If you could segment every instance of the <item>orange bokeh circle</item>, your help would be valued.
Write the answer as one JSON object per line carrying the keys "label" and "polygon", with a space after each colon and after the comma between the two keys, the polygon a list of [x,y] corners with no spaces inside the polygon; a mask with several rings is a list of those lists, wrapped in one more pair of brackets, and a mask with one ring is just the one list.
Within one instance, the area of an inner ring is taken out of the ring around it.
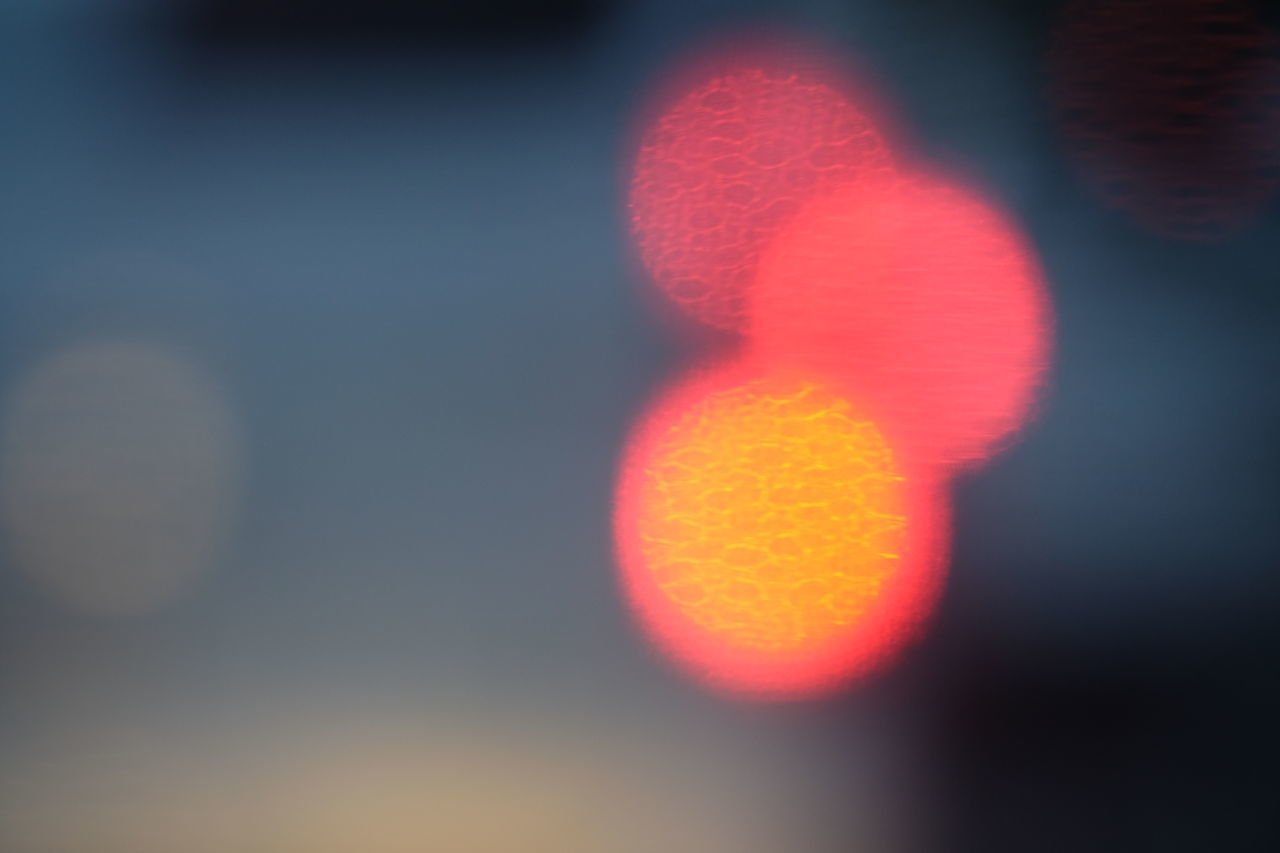
{"label": "orange bokeh circle", "polygon": [[627,596],[646,631],[668,655],[706,684],[735,692],[791,697],[823,692],[880,667],[911,638],[933,603],[943,568],[948,528],[939,485],[894,452],[842,386],[817,376],[773,371],[744,361],[703,370],[663,392],[632,436],[622,464],[615,521],[616,542]]}

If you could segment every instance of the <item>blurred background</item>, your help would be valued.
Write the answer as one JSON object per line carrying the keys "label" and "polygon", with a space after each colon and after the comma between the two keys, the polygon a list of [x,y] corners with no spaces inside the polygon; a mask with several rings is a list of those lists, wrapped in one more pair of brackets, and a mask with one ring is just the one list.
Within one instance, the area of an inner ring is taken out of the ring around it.
{"label": "blurred background", "polygon": [[[0,272],[0,850],[9,853],[553,851],[1177,851],[1273,849],[1280,647],[1280,393],[1280,203],[1264,193],[1211,239],[1160,225],[1095,191],[1055,97],[1051,56],[1076,7],[997,0],[434,0],[190,0],[0,0],[4,168]],[[734,704],[682,678],[648,648],[617,593],[609,525],[616,459],[631,421],[686,356],[652,310],[626,235],[626,184],[636,111],[667,69],[707,39],[777,29],[849,58],[892,105],[920,157],[966,173],[1006,206],[1041,254],[1057,316],[1056,349],[1044,409],[1016,446],[954,487],[954,548],[947,589],[927,636],[891,673],[820,701]],[[1229,58],[1225,75],[1252,117],[1203,119],[1227,160],[1259,164],[1243,184],[1270,187],[1280,77]],[[1157,134],[1139,141],[1185,171],[1200,162]],[[1067,38],[1067,55],[1094,57],[1088,28]],[[1258,27],[1280,26],[1278,10],[1258,6]]]}

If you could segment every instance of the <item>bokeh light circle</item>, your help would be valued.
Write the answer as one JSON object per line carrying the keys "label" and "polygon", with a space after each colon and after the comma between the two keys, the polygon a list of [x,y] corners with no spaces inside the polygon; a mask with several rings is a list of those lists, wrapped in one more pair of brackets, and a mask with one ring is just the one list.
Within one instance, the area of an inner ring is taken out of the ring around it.
{"label": "bokeh light circle", "polygon": [[751,341],[760,359],[847,380],[894,446],[920,463],[948,467],[984,460],[1027,419],[1045,366],[1051,335],[1047,292],[1032,248],[1011,220],[993,203],[959,181],[921,173],[848,187],[812,202],[779,236],[761,263],[761,273],[751,296]]}
{"label": "bokeh light circle", "polygon": [[213,559],[227,531],[238,495],[242,450],[237,421],[217,381],[173,352],[129,341],[104,341],[74,345],[37,364],[22,380],[5,406],[0,442],[0,510],[11,554],[28,574],[65,602],[80,609],[111,614],[133,614],[165,604],[187,590]]}
{"label": "bokeh light circle", "polygon": [[1280,44],[1249,0],[1073,0],[1062,7],[1049,55],[1049,98],[1067,150],[1087,187],[1108,205],[1123,211],[1147,229],[1169,238],[1203,243],[1223,238],[1254,219],[1280,186]]}
{"label": "bokeh light circle", "polygon": [[627,593],[644,627],[673,658],[706,683],[735,692],[792,696],[821,692],[879,667],[911,636],[932,600],[945,541],[942,503],[927,478],[898,459],[877,428],[850,399],[818,377],[766,371],[747,362],[698,373],[663,394],[634,435],[623,462],[615,531]]}
{"label": "bokeh light circle", "polygon": [[643,131],[630,188],[631,223],[641,260],[660,289],[683,311],[707,325],[734,331],[744,327],[744,295],[755,275],[759,257],[773,236],[808,200],[836,186],[891,169],[890,149],[861,97],[857,106],[845,95],[856,87],[813,59],[813,53],[792,52],[779,48],[741,48],[718,55],[675,77],[679,93]]}

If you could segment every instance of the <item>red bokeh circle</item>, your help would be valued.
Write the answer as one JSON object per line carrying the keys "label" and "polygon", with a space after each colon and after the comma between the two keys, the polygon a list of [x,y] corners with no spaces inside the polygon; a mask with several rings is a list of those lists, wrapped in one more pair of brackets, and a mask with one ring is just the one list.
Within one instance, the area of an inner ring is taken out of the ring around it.
{"label": "red bokeh circle", "polygon": [[915,174],[843,190],[813,202],[779,236],[763,260],[751,301],[751,340],[760,359],[842,378],[856,389],[892,442],[923,464],[955,466],[984,460],[1028,417],[1046,362],[1051,334],[1047,293],[1033,250],[1013,222],[991,202],[957,180]]}
{"label": "red bokeh circle", "polygon": [[673,75],[654,100],[654,111],[641,133],[629,193],[631,225],[641,261],[662,292],[687,315],[718,329],[741,330],[744,324],[744,295],[755,275],[759,257],[774,235],[807,201],[837,186],[892,169],[890,152],[868,98],[834,64],[819,60],[811,47],[736,40],[730,49],[714,50]]}

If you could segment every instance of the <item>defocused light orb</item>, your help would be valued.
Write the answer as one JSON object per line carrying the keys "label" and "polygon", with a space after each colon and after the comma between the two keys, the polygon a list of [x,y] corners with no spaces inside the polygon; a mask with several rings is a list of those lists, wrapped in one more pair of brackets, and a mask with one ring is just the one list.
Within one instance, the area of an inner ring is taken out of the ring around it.
{"label": "defocused light orb", "polygon": [[803,54],[743,48],[711,59],[697,70],[704,75],[685,88],[643,134],[630,188],[631,222],[642,260],[666,296],[699,321],[723,329],[740,329],[743,324],[743,296],[755,274],[758,258],[770,239],[807,200],[836,185],[891,168],[887,145],[861,105],[856,106],[846,97],[850,87]]}
{"label": "defocused light orb", "polygon": [[751,337],[761,359],[847,380],[897,450],[921,465],[951,466],[984,459],[1027,418],[1046,361],[1050,335],[1047,294],[1033,251],[1013,223],[989,201],[959,183],[918,175],[848,187],[809,204],[779,236],[763,260],[751,304]]}
{"label": "defocused light orb", "polygon": [[1151,230],[1171,238],[1199,241],[1221,238],[1252,220],[1273,196],[1280,178],[1280,64],[1275,53],[1280,44],[1247,0],[1075,0],[1063,6],[1050,54],[1050,99],[1068,150],[1092,192]]}
{"label": "defocused light orb", "polygon": [[627,590],[642,623],[668,653],[703,680],[729,690],[787,696],[818,692],[873,669],[902,644],[923,613],[940,560],[941,532],[940,504],[926,499],[927,485],[908,475],[873,422],[855,405],[816,379],[730,367],[689,380],[659,401],[635,434],[624,461],[615,523]]}
{"label": "defocused light orb", "polygon": [[238,482],[240,449],[235,420],[217,383],[171,353],[128,342],[79,344],[32,368],[7,401],[0,438],[0,508],[11,552],[23,569],[70,604],[93,611],[130,614],[164,603],[182,592],[210,560],[225,530]]}
{"label": "defocused light orb", "polygon": [[[81,708],[73,721],[43,721],[7,747],[0,768],[0,848],[7,853],[456,853],[685,853],[804,853],[829,849],[829,827],[813,825],[813,801],[831,788],[814,763],[795,753],[794,744],[666,713],[659,706],[628,710],[620,698],[602,708],[562,699],[548,709],[514,694],[459,703],[434,684],[429,697],[419,701],[368,694],[350,697],[350,711],[336,713],[326,696],[296,697],[269,714],[211,703],[177,712],[165,702],[130,708],[128,723],[102,718],[101,709]],[[841,814],[866,812],[880,805],[866,797],[843,805]]]}

